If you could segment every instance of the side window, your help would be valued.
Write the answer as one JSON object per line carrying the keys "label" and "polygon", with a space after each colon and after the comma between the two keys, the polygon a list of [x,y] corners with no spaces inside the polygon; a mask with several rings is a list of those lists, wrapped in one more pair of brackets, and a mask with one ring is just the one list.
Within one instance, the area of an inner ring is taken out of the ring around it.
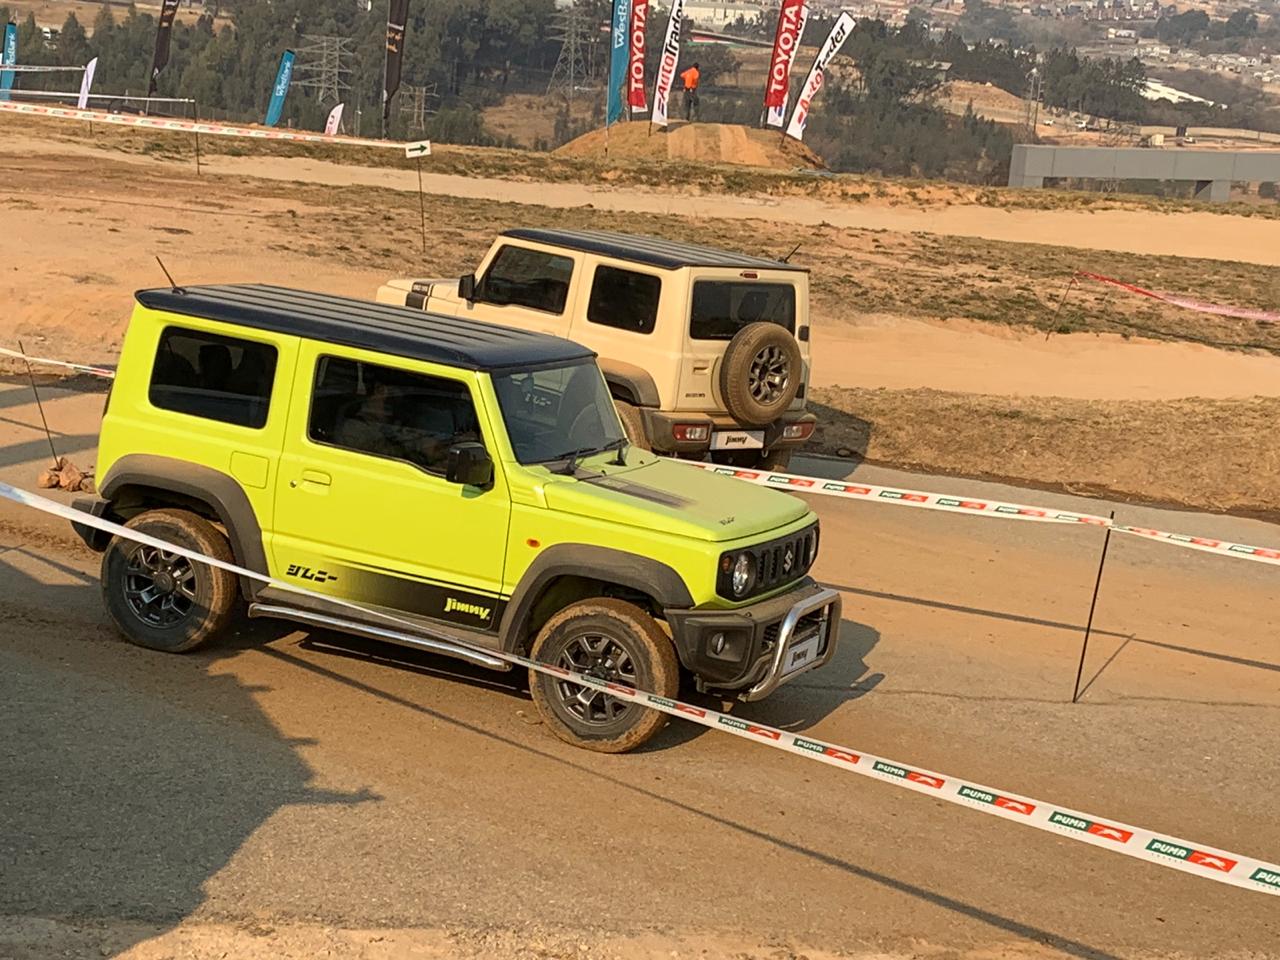
{"label": "side window", "polygon": [[476,297],[478,301],[502,305],[517,305],[554,314],[562,314],[565,308],[573,267],[573,260],[567,257],[520,247],[506,245],[499,250],[477,287]]}
{"label": "side window", "polygon": [[380,457],[404,461],[439,475],[445,472],[449,446],[462,441],[481,440],[479,424],[467,385],[458,382],[343,358],[325,356],[317,365],[307,436],[315,442]]}
{"label": "side window", "polygon": [[149,389],[149,401],[156,408],[259,430],[266,424],[277,362],[277,349],[271,345],[179,327],[168,327],[162,332],[153,367]]}
{"label": "side window", "polygon": [[643,334],[652,333],[656,324],[662,281],[657,276],[601,265],[596,268],[586,316],[590,322]]}

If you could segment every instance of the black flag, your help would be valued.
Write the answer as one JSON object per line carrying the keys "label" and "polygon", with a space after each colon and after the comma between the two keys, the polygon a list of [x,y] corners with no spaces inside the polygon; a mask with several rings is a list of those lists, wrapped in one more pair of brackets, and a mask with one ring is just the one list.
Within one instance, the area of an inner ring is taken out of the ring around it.
{"label": "black flag", "polygon": [[171,32],[173,23],[178,9],[179,0],[162,0],[162,5],[160,13],[148,93],[148,97],[156,93],[158,76],[167,64],[169,60]]}
{"label": "black flag", "polygon": [[386,54],[383,99],[383,114],[384,124],[390,117],[391,100],[398,90],[400,84],[409,0],[389,0],[389,9],[386,39]]}

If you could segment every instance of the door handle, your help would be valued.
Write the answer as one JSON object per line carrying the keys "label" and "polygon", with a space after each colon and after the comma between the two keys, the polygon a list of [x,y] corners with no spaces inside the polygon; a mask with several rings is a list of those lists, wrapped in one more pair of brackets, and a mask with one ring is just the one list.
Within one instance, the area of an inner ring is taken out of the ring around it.
{"label": "door handle", "polygon": [[327,473],[315,470],[303,470],[301,477],[302,483],[308,483],[327,487],[331,485],[331,476]]}

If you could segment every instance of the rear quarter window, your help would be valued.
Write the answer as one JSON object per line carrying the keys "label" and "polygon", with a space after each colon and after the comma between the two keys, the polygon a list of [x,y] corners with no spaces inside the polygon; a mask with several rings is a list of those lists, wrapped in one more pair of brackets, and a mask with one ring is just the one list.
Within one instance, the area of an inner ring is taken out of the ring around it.
{"label": "rear quarter window", "polygon": [[776,323],[795,334],[796,296],[795,288],[792,284],[743,281],[727,281],[699,280],[694,282],[690,324],[690,334],[693,339],[708,340],[730,340],[741,329],[751,323],[762,321]]}
{"label": "rear quarter window", "polygon": [[656,325],[662,282],[658,276],[604,265],[596,267],[586,317],[593,323],[642,334],[652,333]]}
{"label": "rear quarter window", "polygon": [[178,327],[167,327],[161,335],[153,365],[148,397],[151,404],[157,408],[200,418],[256,429],[266,426],[278,357],[276,348],[268,344]]}

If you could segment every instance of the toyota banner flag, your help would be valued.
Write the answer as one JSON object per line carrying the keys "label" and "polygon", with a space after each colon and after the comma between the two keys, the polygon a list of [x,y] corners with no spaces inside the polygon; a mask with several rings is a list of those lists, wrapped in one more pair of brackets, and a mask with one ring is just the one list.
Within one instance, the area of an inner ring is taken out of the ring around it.
{"label": "toyota banner flag", "polygon": [[613,8],[610,37],[609,83],[607,94],[606,126],[617,122],[623,116],[623,89],[628,81],[630,47],[629,36],[631,13],[631,0],[613,0]]}
{"label": "toyota banner flag", "polygon": [[383,94],[383,117],[384,123],[390,119],[391,105],[392,100],[399,88],[401,79],[409,0],[389,0],[389,7],[386,37],[385,72]]}
{"label": "toyota banner flag", "polygon": [[851,33],[856,21],[851,15],[846,12],[841,14],[825,41],[810,70],[785,134],[797,140],[802,140],[812,100],[823,86],[825,69],[841,48]]}
{"label": "toyota banner flag", "polygon": [[628,103],[633,114],[642,113],[647,110],[645,83],[646,23],[649,0],[633,0],[631,16],[629,69],[628,76]]}
{"label": "toyota banner flag", "polygon": [[808,5],[802,0],[783,0],[779,15],[767,84],[764,104],[767,109],[767,126],[782,128],[785,123],[790,85],[790,74],[809,11]]}
{"label": "toyota banner flag", "polygon": [[667,126],[669,101],[673,86],[680,52],[680,32],[684,9],[684,0],[672,0],[668,25],[663,44],[655,85],[651,123],[663,127]]}
{"label": "toyota banner flag", "polygon": [[148,97],[156,94],[158,77],[169,61],[172,27],[178,8],[180,0],[162,0],[159,18],[148,91]]}

